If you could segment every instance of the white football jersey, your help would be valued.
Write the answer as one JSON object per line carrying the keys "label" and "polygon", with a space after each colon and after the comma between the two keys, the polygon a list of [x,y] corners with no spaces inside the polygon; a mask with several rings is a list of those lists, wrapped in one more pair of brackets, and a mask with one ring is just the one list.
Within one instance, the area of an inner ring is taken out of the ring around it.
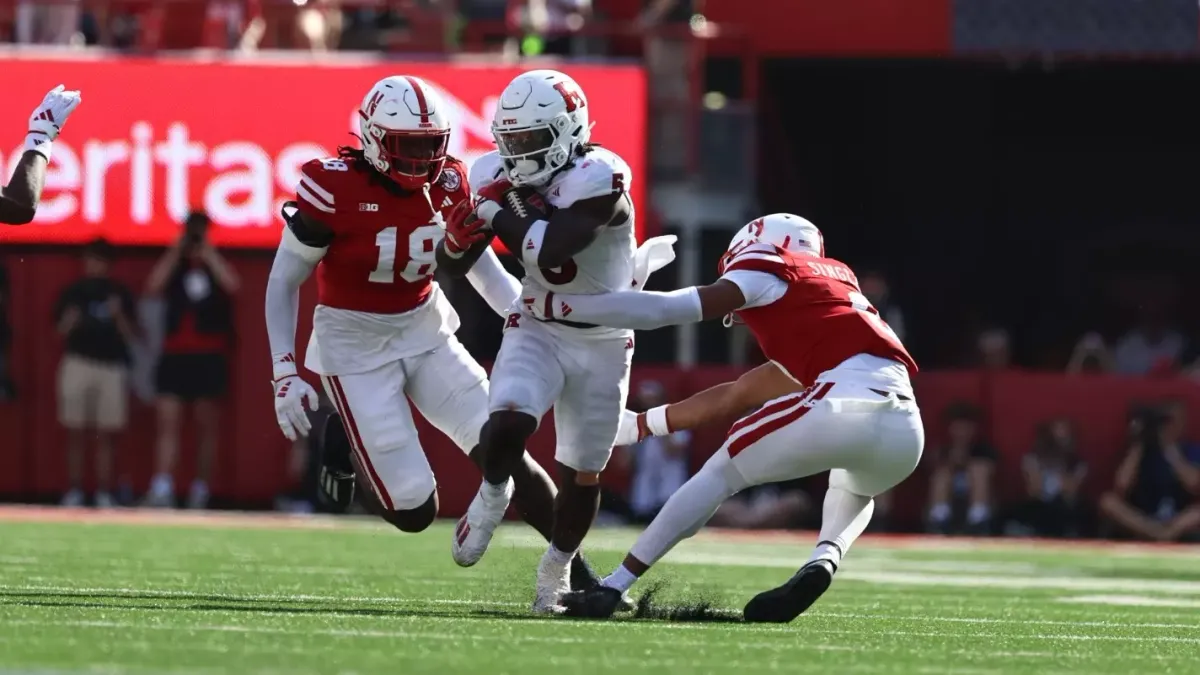
{"label": "white football jersey", "polygon": [[[602,229],[594,241],[585,249],[574,256],[569,264],[559,268],[526,268],[526,274],[522,282],[525,288],[544,289],[566,294],[598,294],[632,289],[634,281],[634,261],[637,248],[634,211],[631,203],[629,217],[625,222],[612,224]],[[547,185],[536,188],[554,208],[566,208],[578,201],[611,194],[616,190],[626,190],[633,180],[629,166],[616,154],[602,147],[594,147],[572,165],[554,176]],[[503,164],[497,152],[491,152],[477,159],[470,171],[469,182],[475,191],[503,176]],[[580,329],[566,328],[572,332],[606,337],[626,333],[632,335],[632,331],[608,328]]]}

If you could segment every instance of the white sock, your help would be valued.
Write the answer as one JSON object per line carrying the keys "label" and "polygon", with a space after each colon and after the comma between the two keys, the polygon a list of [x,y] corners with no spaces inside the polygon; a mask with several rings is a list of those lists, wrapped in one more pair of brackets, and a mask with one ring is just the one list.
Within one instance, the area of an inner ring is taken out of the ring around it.
{"label": "white sock", "polygon": [[493,502],[504,499],[506,493],[508,482],[497,484],[490,483],[486,480],[483,480],[481,488],[481,494],[484,500],[489,502]]}
{"label": "white sock", "polygon": [[841,488],[830,487],[825,495],[822,517],[822,526],[818,537],[819,543],[809,561],[821,559],[830,560],[836,566],[840,565],[841,559],[864,530],[869,523],[874,510],[874,502],[872,498],[851,493]]}
{"label": "white sock", "polygon": [[575,551],[566,552],[560,550],[552,544],[545,555],[548,560],[557,566],[567,566],[575,555]]}
{"label": "white sock", "polygon": [[672,495],[630,550],[630,554],[646,565],[652,565],[675,546],[678,542],[695,534],[712,516],[720,504],[737,491],[728,484],[723,468],[729,460],[722,461],[719,455],[708,462],[703,468]]}
{"label": "white sock", "polygon": [[990,515],[990,510],[987,504],[973,504],[968,511],[968,522],[972,525],[978,525],[988,520]]}
{"label": "white sock", "polygon": [[602,581],[602,585],[619,590],[623,593],[629,589],[639,578],[631,572],[622,564],[607,577]]}

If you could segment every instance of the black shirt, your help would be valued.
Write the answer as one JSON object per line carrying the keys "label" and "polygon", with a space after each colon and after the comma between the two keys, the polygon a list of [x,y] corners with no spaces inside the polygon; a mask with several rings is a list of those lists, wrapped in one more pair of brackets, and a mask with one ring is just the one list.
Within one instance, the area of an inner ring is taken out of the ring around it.
{"label": "black shirt", "polygon": [[83,278],[68,286],[61,294],[55,309],[55,320],[59,322],[71,307],[77,307],[80,313],[80,320],[66,336],[66,353],[108,363],[128,363],[129,357],[127,345],[117,326],[109,305],[110,297],[118,297],[126,318],[132,323],[135,319],[135,309],[133,296],[127,288],[115,281],[105,278]]}

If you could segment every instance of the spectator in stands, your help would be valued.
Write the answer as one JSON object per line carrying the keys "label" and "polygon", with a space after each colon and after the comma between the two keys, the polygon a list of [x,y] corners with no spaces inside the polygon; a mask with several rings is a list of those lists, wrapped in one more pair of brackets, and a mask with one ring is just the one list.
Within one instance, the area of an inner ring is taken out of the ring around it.
{"label": "spectator in stands", "polygon": [[1023,458],[1022,468],[1025,484],[1025,500],[1014,509],[1006,530],[1007,534],[1075,537],[1079,535],[1081,520],[1080,490],[1087,471],[1086,465],[1077,455],[1074,428],[1068,419],[1055,419],[1040,425],[1033,449]]}
{"label": "spectator in stands", "polygon": [[1089,332],[1082,337],[1074,349],[1066,369],[1068,374],[1095,373],[1105,373],[1113,370],[1113,358],[1102,336],[1095,332]]}
{"label": "spectator in stands", "polygon": [[10,288],[7,268],[0,261],[0,402],[10,401],[15,398],[15,386],[12,379],[10,366],[12,337],[12,331],[9,316],[9,306]]}
{"label": "spectator in stands", "polygon": [[182,420],[186,405],[191,407],[198,428],[197,475],[189,490],[188,508],[205,508],[209,495],[208,483],[217,448],[219,429],[219,404],[227,390],[228,356],[233,338],[232,297],[238,292],[238,275],[207,238],[210,221],[204,212],[193,212],[186,217],[183,234],[158,261],[148,281],[146,295],[164,298],[166,309],[166,333],[156,375],[157,398],[156,403],[157,419],[156,466],[146,503],[151,506],[171,506],[174,502],[174,473],[180,449]]}
{"label": "spectator in stands", "polygon": [[579,34],[592,10],[591,0],[521,0],[512,4],[510,12],[510,28],[524,32],[518,51],[525,56],[553,55],[558,56],[577,56],[583,53],[583,38]]}
{"label": "spectator in stands", "polygon": [[[641,523],[649,523],[675,491],[685,483],[689,476],[689,453],[691,434],[687,431],[678,431],[668,436],[650,437],[639,443],[622,449],[618,456],[618,461],[629,470],[631,478],[628,499],[632,520]],[[631,409],[640,412],[667,403],[664,387],[658,381],[646,380],[639,384]]]}
{"label": "spectator in stands", "polygon": [[805,489],[805,479],[755,486],[735,495],[720,506],[709,523],[714,526],[741,529],[792,529],[806,526],[813,511],[811,499]]}
{"label": "spectator in stands", "polygon": [[992,501],[992,483],[997,457],[996,451],[981,435],[980,410],[967,402],[959,402],[949,406],[945,414],[948,444],[933,453],[933,473],[930,484],[930,509],[928,517],[928,527],[931,532],[946,534],[958,530],[957,523],[962,520],[960,506],[966,505],[966,531],[972,534],[981,535],[990,533]]}
{"label": "spectator in stands", "polygon": [[995,327],[980,332],[977,341],[979,365],[984,369],[993,370],[1003,370],[1009,368],[1011,364],[1011,341],[1009,332],[1003,328]]}
{"label": "spectator in stands", "polygon": [[106,242],[98,239],[87,246],[83,254],[83,276],[62,291],[55,308],[55,319],[59,333],[65,338],[65,347],[58,374],[58,403],[59,421],[67,431],[67,459],[69,487],[61,502],[65,506],[80,507],[83,503],[84,445],[89,432],[96,440],[96,507],[112,507],[114,436],[126,428],[128,413],[128,368],[131,346],[136,339],[134,298],[130,290],[109,276],[112,247]]}
{"label": "spectator in stands", "polygon": [[879,270],[868,270],[858,275],[860,287],[863,294],[902,342],[906,334],[904,317],[900,308],[893,302],[890,291],[890,285],[884,275]]}
{"label": "spectator in stands", "polygon": [[1170,328],[1166,302],[1150,295],[1141,306],[1141,319],[1138,326],[1119,339],[1111,359],[1115,370],[1123,375],[1167,375],[1177,371],[1182,364],[1183,354],[1187,349],[1187,343],[1180,331]]}
{"label": "spectator in stands", "polygon": [[690,23],[694,13],[692,0],[643,0],[644,9],[638,20],[638,26],[644,37],[644,63],[650,85],[647,90],[650,106],[656,113],[649,118],[651,171],[658,176],[678,177],[687,173],[691,104],[689,77],[682,76],[688,71],[692,53],[692,48]]}
{"label": "spectator in stands", "polygon": [[1198,535],[1200,528],[1200,445],[1184,439],[1186,423],[1186,405],[1181,401],[1172,401],[1161,409],[1150,409],[1136,414],[1131,420],[1129,446],[1115,476],[1113,488],[1101,497],[1099,507],[1109,523],[1141,539],[1174,541]]}
{"label": "spectator in stands", "polygon": [[[253,16],[241,38],[241,49],[249,51],[256,50],[265,43],[269,47],[289,46],[316,52],[324,52],[337,49],[341,39],[343,23],[343,13],[336,0],[306,0],[293,5],[254,3]],[[215,4],[225,5],[218,14],[223,22],[233,16],[231,12],[237,11],[240,22],[240,8],[233,7],[227,2]]]}
{"label": "spectator in stands", "polygon": [[38,44],[59,45],[82,44],[82,37],[79,32],[80,20],[80,0],[23,0],[17,4],[15,20],[16,41],[21,44]]}

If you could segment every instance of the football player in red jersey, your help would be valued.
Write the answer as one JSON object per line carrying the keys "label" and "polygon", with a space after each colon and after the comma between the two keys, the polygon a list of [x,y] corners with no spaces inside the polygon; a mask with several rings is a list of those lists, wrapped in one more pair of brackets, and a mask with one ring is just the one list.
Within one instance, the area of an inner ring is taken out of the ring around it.
{"label": "football player in red jersey", "polygon": [[25,225],[33,220],[44,184],[53,144],[70,115],[81,101],[79,91],[65,91],[63,85],[59,85],[46,94],[42,102],[31,115],[24,145],[24,151],[14,170],[10,183],[6,186],[0,184],[0,224]]}
{"label": "football player in red jersey", "polygon": [[[338,157],[303,164],[296,200],[284,208],[285,226],[266,290],[266,319],[272,352],[276,415],[284,434],[291,440],[310,431],[304,404],[315,410],[317,393],[298,375],[294,353],[299,287],[316,270],[319,295],[305,365],[318,374],[339,415],[323,433],[326,470],[322,487],[339,501],[347,501],[355,473],[386,520],[407,533],[426,529],[438,513],[438,497],[434,478],[418,439],[408,403],[476,460],[480,430],[487,418],[488,386],[486,374],[455,338],[459,318],[433,278],[439,247],[453,257],[477,256],[470,280],[497,312],[505,312],[518,296],[518,285],[487,246],[488,234],[466,226],[444,235],[444,216],[471,197],[464,165],[446,154],[451,125],[438,90],[414,76],[395,76],[382,79],[368,92],[359,110],[362,150],[341,148]],[[553,519],[554,483],[527,453],[514,476],[517,508],[531,525],[548,537]],[[581,558],[575,558],[572,577],[577,587],[593,579]]]}
{"label": "football player in red jersey", "polygon": [[914,470],[923,451],[924,433],[909,377],[918,369],[908,352],[862,294],[853,272],[844,263],[825,257],[822,233],[810,222],[791,214],[774,214],[753,221],[737,233],[719,265],[720,278],[713,284],[666,293],[626,292],[597,295],[527,294],[523,300],[540,320],[570,314],[572,319],[641,330],[722,317],[746,323],[770,362],[746,374],[740,381],[717,386],[678,404],[658,407],[638,416],[618,441],[628,442],[650,434],[659,435],[758,409],[730,425],[725,443],[696,476],[675,493],[631,549],[623,564],[596,590],[571,594],[563,601],[569,612],[587,616],[608,616],[633,582],[677,543],[699,530],[724,500],[749,486],[798,478],[830,470],[818,543],[810,558],[786,584],[755,596],[743,610],[747,621],[788,622],[805,610],[827,589],[842,558],[867,525],[873,512],[873,497],[895,486]]}

